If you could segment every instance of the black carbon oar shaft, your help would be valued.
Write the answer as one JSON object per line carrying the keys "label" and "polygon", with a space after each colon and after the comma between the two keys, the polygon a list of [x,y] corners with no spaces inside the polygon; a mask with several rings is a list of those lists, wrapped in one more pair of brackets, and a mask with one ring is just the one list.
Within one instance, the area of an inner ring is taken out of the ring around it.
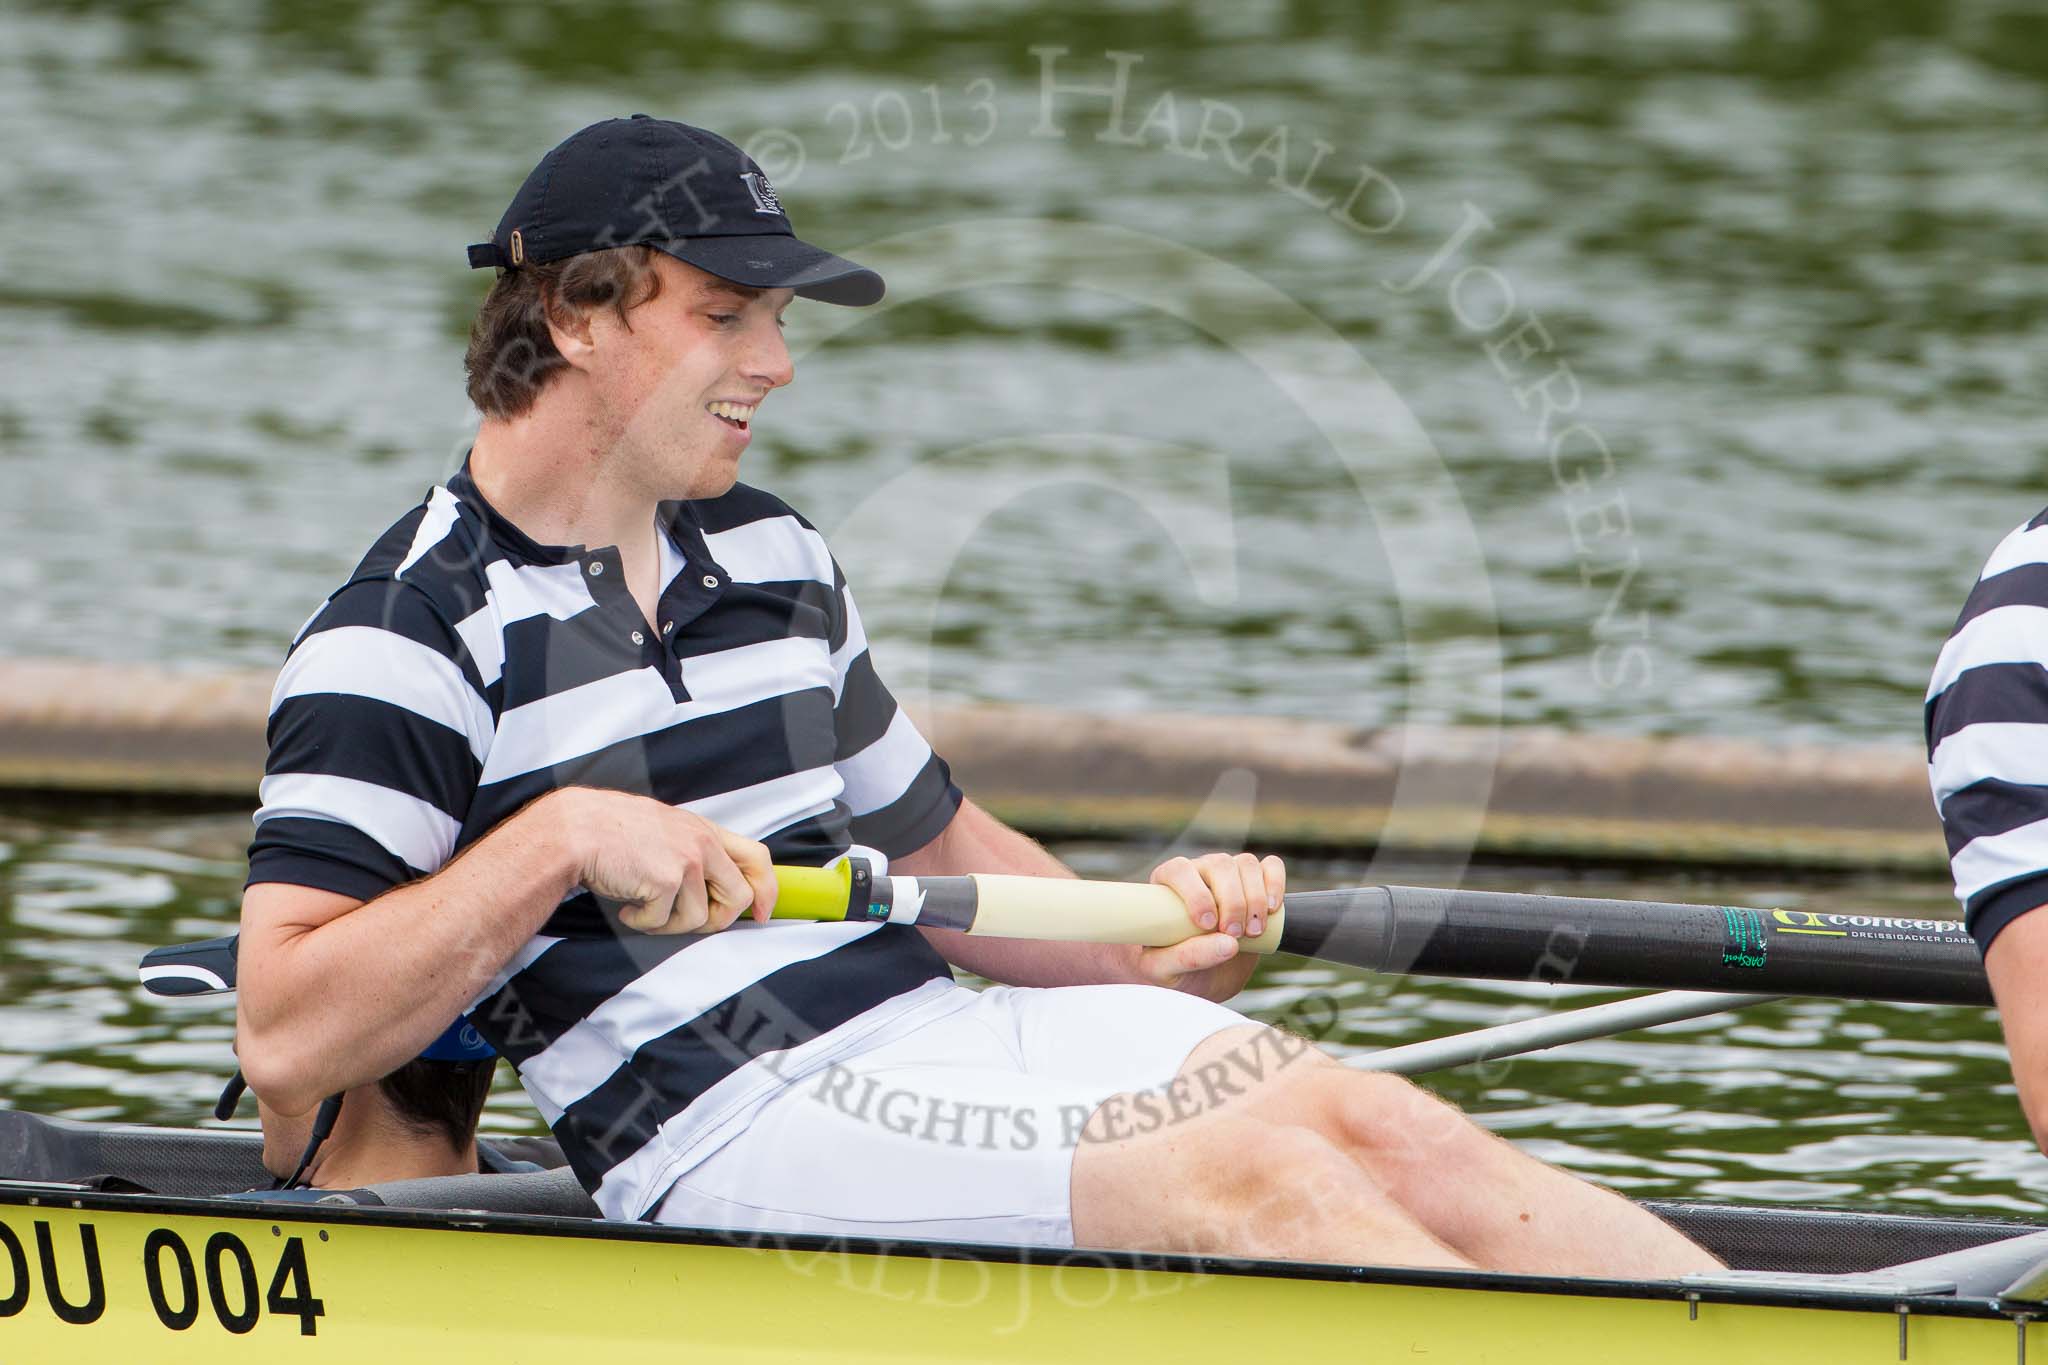
{"label": "black carbon oar shaft", "polygon": [[1388,973],[1630,987],[1763,993],[1944,1004],[1985,1005],[1992,1003],[1978,948],[1959,921],[1399,887],[1366,887],[1288,894],[1280,951]]}

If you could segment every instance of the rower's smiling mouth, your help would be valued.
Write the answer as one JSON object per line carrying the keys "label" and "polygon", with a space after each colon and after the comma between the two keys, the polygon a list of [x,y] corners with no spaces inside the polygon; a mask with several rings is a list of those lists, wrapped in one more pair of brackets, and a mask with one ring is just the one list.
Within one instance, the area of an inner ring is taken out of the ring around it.
{"label": "rower's smiling mouth", "polygon": [[721,400],[708,403],[705,408],[710,414],[729,427],[743,431],[748,430],[756,409],[756,405]]}

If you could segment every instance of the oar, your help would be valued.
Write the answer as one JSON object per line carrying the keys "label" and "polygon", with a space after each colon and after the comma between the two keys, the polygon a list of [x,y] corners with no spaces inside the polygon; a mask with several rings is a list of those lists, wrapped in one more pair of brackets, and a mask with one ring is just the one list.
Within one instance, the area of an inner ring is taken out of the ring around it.
{"label": "oar", "polygon": [[[1978,949],[1959,921],[1389,886],[1291,893],[1247,950],[1294,954],[1386,973],[1634,987],[1973,1005],[1992,1003]],[[1162,886],[998,875],[934,877],[870,876],[866,865],[852,859],[833,868],[778,868],[777,917],[923,924],[988,936],[1164,945],[1190,936],[1188,917],[1179,897]]]}
{"label": "oar", "polygon": [[1348,1059],[1355,1068],[1413,1076],[1479,1062],[1500,1060],[1578,1042],[1742,1009],[1782,998],[1774,995],[1671,990],[1503,1024],[1403,1045]]}

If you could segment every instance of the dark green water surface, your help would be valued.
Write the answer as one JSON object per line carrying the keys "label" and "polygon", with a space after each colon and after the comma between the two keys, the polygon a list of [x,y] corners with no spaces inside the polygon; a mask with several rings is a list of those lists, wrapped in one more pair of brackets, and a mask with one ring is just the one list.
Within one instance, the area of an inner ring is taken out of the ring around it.
{"label": "dark green water surface", "polygon": [[[791,317],[799,380],[763,409],[745,467],[833,531],[891,673],[949,696],[1393,721],[1407,718],[1912,742],[1931,658],[1988,546],[2048,501],[2037,389],[2048,358],[2048,191],[2038,135],[2048,108],[2048,19],[2019,1],[1651,0],[1133,4],[437,3],[25,2],[0,9],[0,416],[0,652],[263,668],[379,530],[454,467],[472,422],[459,375],[464,327],[487,280],[463,264],[541,151],[584,122],[637,109],[717,127],[756,150],[804,233],[886,267],[895,305],[858,317],[800,302]],[[1124,105],[1075,89],[1112,83],[1123,60]],[[1127,233],[1121,255],[1081,228]],[[1332,367],[1369,362],[1383,385]]]}

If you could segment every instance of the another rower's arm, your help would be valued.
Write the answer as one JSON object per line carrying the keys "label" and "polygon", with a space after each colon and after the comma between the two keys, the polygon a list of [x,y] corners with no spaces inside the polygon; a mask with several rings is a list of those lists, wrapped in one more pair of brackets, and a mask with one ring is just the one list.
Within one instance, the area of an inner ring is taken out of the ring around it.
{"label": "another rower's arm", "polygon": [[1935,662],[1923,716],[1931,791],[1948,847],[1956,892],[1971,934],[1983,948],[1987,974],[2002,1021],[2020,1098],[2037,1143],[2048,1151],[2048,994],[2041,989],[2048,970],[2048,821],[2041,820],[2041,793],[2048,784],[2048,581],[2039,546],[2048,511],[2012,530],[1992,551]]}
{"label": "another rower's arm", "polygon": [[1985,955],[1986,969],[2000,1016],[2021,1103],[2037,1145],[2048,1152],[2048,991],[2042,988],[2048,980],[2048,905],[2017,917],[1994,937]]}
{"label": "another rower's arm", "polygon": [[[1222,932],[1199,934],[1176,946],[1147,950],[1128,945],[1073,943],[972,937],[953,930],[921,929],[947,962],[995,981],[1022,987],[1110,983],[1156,983],[1221,1001],[1237,994],[1258,964],[1255,954],[1237,954],[1235,938]],[[1072,878],[1075,874],[1039,844],[964,798],[954,818],[936,838],[915,852],[892,859],[890,872],[926,876],[995,873]],[[1185,899],[1207,893],[1203,872],[1215,875],[1225,862],[1200,863],[1179,858],[1164,867]],[[1241,879],[1235,860],[1227,860],[1231,877]],[[1275,860],[1268,860],[1274,875],[1284,876]]]}

